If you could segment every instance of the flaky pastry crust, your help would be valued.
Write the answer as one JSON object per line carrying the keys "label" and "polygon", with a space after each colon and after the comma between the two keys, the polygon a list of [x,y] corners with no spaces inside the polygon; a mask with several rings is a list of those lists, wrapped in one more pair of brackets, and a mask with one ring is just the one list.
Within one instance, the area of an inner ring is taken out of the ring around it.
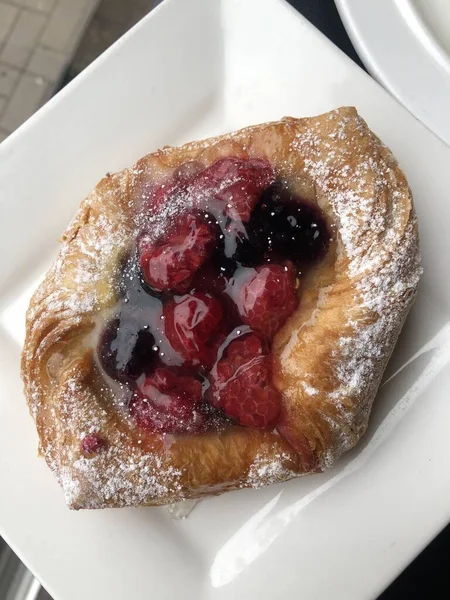
{"label": "flaky pastry crust", "polygon": [[[346,450],[354,446],[367,427],[370,410],[384,370],[416,292],[420,273],[417,223],[408,183],[391,153],[369,129],[354,108],[344,107],[314,118],[289,118],[176,148],[167,147],[140,160],[133,168],[105,177],[82,203],[77,215],[64,234],[58,258],[32,298],[27,315],[27,332],[22,361],[22,374],[29,406],[37,427],[41,451],[62,486],[69,508],[88,508],[165,504],[243,487],[257,487],[327,468]],[[280,433],[236,426],[197,436],[164,436],[141,434],[110,405],[95,375],[95,351],[99,325],[117,304],[115,285],[121,260],[129,249],[135,226],[133,217],[149,183],[162,183],[184,162],[196,159],[206,166],[223,156],[266,158],[282,180],[303,197],[318,203],[326,214],[333,229],[333,244],[328,256],[302,280],[300,306],[277,335],[272,348],[275,365],[274,382],[283,394]],[[81,454],[80,439],[94,431],[107,441],[106,449],[91,458]]]}

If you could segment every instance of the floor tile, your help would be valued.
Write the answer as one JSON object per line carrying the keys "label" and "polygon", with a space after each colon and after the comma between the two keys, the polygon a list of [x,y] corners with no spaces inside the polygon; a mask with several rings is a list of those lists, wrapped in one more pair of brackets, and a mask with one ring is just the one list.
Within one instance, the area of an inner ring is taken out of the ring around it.
{"label": "floor tile", "polygon": [[4,0],[2,1],[7,1],[8,3],[16,5],[19,7],[25,7],[26,5],[26,1],[28,0]]}
{"label": "floor tile", "polygon": [[15,68],[5,64],[0,63],[0,94],[2,95],[9,96],[12,92],[17,82],[20,75],[20,71]]}
{"label": "floor tile", "polygon": [[46,91],[48,84],[42,77],[23,74],[0,120],[0,127],[11,132],[18,127],[40,107],[41,101]]}
{"label": "floor tile", "polygon": [[[56,0],[25,0],[25,6],[28,8],[33,9],[40,12],[46,13],[50,13],[56,5]],[[78,0],[72,0],[75,2]]]}
{"label": "floor tile", "polygon": [[6,40],[10,33],[12,29],[14,23],[18,15],[18,8],[6,3],[0,1],[0,45]]}
{"label": "floor tile", "polygon": [[68,61],[68,57],[66,55],[47,48],[37,47],[27,67],[27,71],[44,77],[51,81],[56,81],[61,75]]}
{"label": "floor tile", "polygon": [[122,35],[123,31],[123,27],[119,24],[115,23],[106,23],[101,19],[94,17],[87,30],[83,38],[83,42],[77,49],[72,61],[71,66],[75,68],[80,72],[84,69]]}
{"label": "floor tile", "polygon": [[5,130],[0,129],[0,143],[9,136],[9,132],[3,131]]}
{"label": "floor tile", "polygon": [[22,10],[3,49],[0,59],[2,61],[20,68],[24,68],[34,48],[47,20],[44,16],[27,10]]}
{"label": "floor tile", "polygon": [[79,35],[83,29],[91,11],[98,4],[97,0],[60,0],[53,12],[41,40],[41,45],[54,50],[62,52],[71,53]]}
{"label": "floor tile", "polygon": [[96,14],[96,18],[104,19],[112,23],[120,24],[130,28],[133,25],[144,15],[150,11],[154,4],[154,0],[133,0],[129,1],[119,0],[103,0],[100,5]]}
{"label": "floor tile", "polygon": [[144,17],[154,5],[156,0],[127,0],[125,4],[122,0],[102,0],[81,41],[78,46],[68,69],[63,83],[67,83],[75,77],[140,19]]}
{"label": "floor tile", "polygon": [[51,596],[48,594],[44,588],[42,588],[39,593],[37,600],[52,600]]}

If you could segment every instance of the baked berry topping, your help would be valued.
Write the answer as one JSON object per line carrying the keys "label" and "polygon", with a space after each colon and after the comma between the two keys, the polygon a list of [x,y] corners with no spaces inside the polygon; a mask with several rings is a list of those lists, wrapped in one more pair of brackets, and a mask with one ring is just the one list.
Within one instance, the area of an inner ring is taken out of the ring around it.
{"label": "baked berry topping", "polygon": [[258,202],[261,194],[274,180],[273,170],[265,160],[246,160],[235,158],[224,158],[217,161],[199,173],[194,179],[191,186],[191,192],[195,198],[199,199],[201,207],[207,201],[207,210],[211,210],[212,198],[218,202],[222,213],[231,219],[245,223],[249,220],[253,209]]}
{"label": "baked berry topping", "polygon": [[249,334],[242,338],[232,341],[226,349],[222,357],[211,370],[209,381],[208,398],[214,406],[223,410],[227,416],[235,420],[242,425],[251,427],[264,428],[275,426],[280,409],[280,394],[271,384],[271,363],[270,356],[265,353],[260,339],[255,334]]}
{"label": "baked berry topping", "polygon": [[87,456],[92,455],[97,453],[104,448],[105,444],[104,440],[96,433],[92,433],[87,435],[82,439],[80,444],[82,453]]}
{"label": "baked berry topping", "polygon": [[286,189],[281,188],[279,184],[275,184],[266,190],[260,202],[254,211],[248,228],[249,247],[257,247],[269,258],[273,256],[288,258],[301,268],[307,266],[323,257],[328,250],[330,239],[329,229],[320,208],[311,202],[301,200]]}
{"label": "baked berry topping", "polygon": [[188,362],[200,365],[204,367],[212,364],[216,357],[211,355],[215,334],[223,316],[223,310],[220,301],[209,294],[197,292],[180,296],[176,296],[165,305],[163,311],[166,336],[172,347],[176,351]]}
{"label": "baked berry topping", "polygon": [[110,377],[124,383],[136,380],[143,372],[147,372],[154,367],[156,356],[154,349],[155,345],[155,340],[151,332],[134,318],[121,318],[117,317],[108,324],[101,338],[99,348],[99,356],[102,367]]}
{"label": "baked berry topping", "polygon": [[300,278],[310,265],[324,257],[330,242],[330,231],[319,207],[294,195],[280,182],[275,182],[273,170],[267,161],[229,157],[220,159],[206,168],[198,161],[190,161],[174,170],[172,178],[163,184],[146,188],[139,217],[140,229],[133,248],[121,271],[118,312],[103,331],[98,349],[99,362],[108,375],[130,389],[128,410],[138,429],[154,434],[199,434],[213,427],[219,430],[231,422],[248,427],[283,429],[281,395],[272,383],[272,358],[270,350],[273,338],[298,307]]}
{"label": "baked berry topping", "polygon": [[206,260],[214,247],[215,239],[214,232],[205,221],[194,215],[190,214],[180,216],[168,235],[159,243],[148,242],[144,234],[139,243],[140,260],[143,276],[147,284],[157,291],[171,291],[175,293],[183,293],[188,290],[193,276],[199,268]]}
{"label": "baked berry topping", "polygon": [[[236,277],[238,290],[233,293],[243,322],[247,324],[254,330],[262,334],[268,338],[272,338],[298,306],[298,297],[296,289],[296,269],[289,260],[281,264],[266,264],[253,269],[242,269],[242,277]],[[239,279],[244,279],[243,283],[239,286]]]}
{"label": "baked berry topping", "polygon": [[151,376],[145,376],[138,380],[137,385],[129,406],[131,415],[139,427],[151,433],[170,433],[174,434],[187,433],[199,433],[205,427],[205,417],[197,408],[201,401],[202,395],[202,386],[200,381],[192,377],[182,376],[167,368],[157,368]]}
{"label": "baked berry topping", "polygon": [[229,281],[229,279],[235,271],[235,266],[233,263],[231,270],[227,272],[227,269],[221,264],[216,263],[214,260],[214,254],[209,261],[198,271],[192,282],[192,289],[196,292],[201,292],[220,297],[225,291]]}
{"label": "baked berry topping", "polygon": [[174,177],[171,181],[157,185],[147,186],[143,192],[143,196],[145,203],[146,210],[153,212],[156,212],[169,202],[178,200],[177,198],[186,193],[186,184],[180,179]]}

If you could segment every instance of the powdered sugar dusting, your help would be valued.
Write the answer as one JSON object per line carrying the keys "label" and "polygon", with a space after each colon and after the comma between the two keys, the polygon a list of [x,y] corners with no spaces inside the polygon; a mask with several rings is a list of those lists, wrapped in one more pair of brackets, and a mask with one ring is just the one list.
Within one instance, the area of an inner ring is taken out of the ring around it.
{"label": "powdered sugar dusting", "polygon": [[[150,498],[164,498],[177,487],[181,471],[171,467],[163,466],[162,460],[154,454],[135,455],[133,452],[129,455],[122,455],[122,460],[118,462],[116,448],[110,448],[105,455],[100,455],[92,459],[81,457],[73,463],[72,477],[76,482],[80,477],[91,489],[92,505],[83,504],[87,508],[97,508],[103,504],[98,499],[102,498],[104,507],[113,501],[115,506],[136,506],[145,503]],[[77,503],[77,490],[70,487],[65,490],[67,502],[67,494],[70,493],[69,506]],[[75,491],[75,495],[70,495],[71,491]]]}
{"label": "powdered sugar dusting", "polygon": [[[135,448],[126,434],[117,430],[109,434],[106,447],[101,447],[94,456],[83,456],[81,442],[87,433],[96,433],[102,440],[104,425],[108,418],[108,412],[96,403],[82,382],[82,377],[75,373],[61,389],[60,402],[60,412],[56,414],[54,407],[50,408],[51,414],[51,425],[54,429],[51,435],[53,442],[46,445],[44,455],[50,467],[57,477],[63,489],[66,502],[70,508],[100,508],[110,506],[133,506],[145,503],[150,499],[162,498],[175,495],[182,496],[180,480],[182,472],[174,467],[166,464],[163,457],[155,453],[143,451],[138,444]],[[72,443],[68,443],[67,430],[73,434]]]}
{"label": "powdered sugar dusting", "polygon": [[[125,252],[130,243],[130,220],[120,211],[111,211],[109,205],[116,206],[126,184],[126,175],[115,175],[114,186],[94,190],[83,203],[78,213],[66,231],[58,256],[43,282],[34,295],[27,316],[31,335],[35,329],[44,328],[48,318],[54,323],[59,322],[52,334],[56,339],[58,331],[63,336],[64,325],[74,327],[79,324],[88,316],[90,321],[92,315],[114,301],[115,291],[110,282],[116,278],[120,254]],[[31,360],[35,348],[25,345],[23,361]],[[40,400],[37,388],[32,395],[32,404]],[[45,351],[47,345],[43,344],[39,351]],[[103,205],[104,210],[97,209]]]}
{"label": "powdered sugar dusting", "polygon": [[[324,466],[328,466],[345,450],[354,444],[365,428],[370,407],[388,357],[414,297],[422,270],[418,250],[416,218],[410,206],[407,187],[395,177],[392,168],[395,160],[382,145],[383,152],[378,151],[379,141],[371,134],[362,120],[355,119],[354,115],[341,117],[336,110],[327,117],[335,126],[329,134],[330,142],[324,141],[322,134],[318,134],[313,127],[295,139],[291,147],[305,155],[305,172],[313,178],[319,193],[326,198],[337,218],[340,243],[339,251],[348,261],[348,273],[360,296],[355,309],[348,311],[348,327],[339,340],[338,347],[333,354],[336,359],[336,370],[340,385],[327,395],[339,410],[341,421],[328,424],[335,430],[340,441],[324,458]],[[368,157],[355,162],[354,149],[359,141],[368,137],[372,145]],[[348,398],[358,396],[361,405],[359,410],[347,410]],[[336,137],[345,142],[338,157],[332,147]],[[380,197],[388,200],[380,203]],[[346,432],[345,423],[350,426]]]}
{"label": "powdered sugar dusting", "polygon": [[302,382],[302,386],[306,394],[313,396],[317,395],[319,392],[317,389],[312,386],[308,385],[307,382]]}
{"label": "powdered sugar dusting", "polygon": [[289,464],[290,456],[286,453],[280,453],[274,456],[261,455],[257,455],[250,467],[245,485],[255,488],[263,487],[263,486],[283,481],[298,476],[296,472],[286,468],[286,464]]}

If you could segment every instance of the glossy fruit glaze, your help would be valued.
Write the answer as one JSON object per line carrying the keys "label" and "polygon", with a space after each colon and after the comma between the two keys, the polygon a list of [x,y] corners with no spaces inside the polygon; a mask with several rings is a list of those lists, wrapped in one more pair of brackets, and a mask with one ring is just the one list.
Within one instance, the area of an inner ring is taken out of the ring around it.
{"label": "glossy fruit glaze", "polygon": [[[330,244],[329,228],[319,207],[292,194],[276,177],[269,163],[263,160],[245,160],[231,157],[220,159],[205,169],[188,162],[176,171],[171,180],[153,188],[142,205],[139,233],[121,271],[119,286],[120,303],[117,312],[103,330],[98,348],[99,361],[105,374],[131,390],[127,411],[138,429],[152,433],[199,434],[221,423],[231,422],[250,427],[275,428],[282,398],[272,383],[271,345],[273,338],[297,307],[299,279],[308,268],[324,257]],[[163,207],[181,206],[180,197],[189,197],[188,207],[162,215]],[[160,235],[155,236],[154,222],[146,216],[159,214],[164,221]],[[93,452],[95,439],[85,442]]]}

